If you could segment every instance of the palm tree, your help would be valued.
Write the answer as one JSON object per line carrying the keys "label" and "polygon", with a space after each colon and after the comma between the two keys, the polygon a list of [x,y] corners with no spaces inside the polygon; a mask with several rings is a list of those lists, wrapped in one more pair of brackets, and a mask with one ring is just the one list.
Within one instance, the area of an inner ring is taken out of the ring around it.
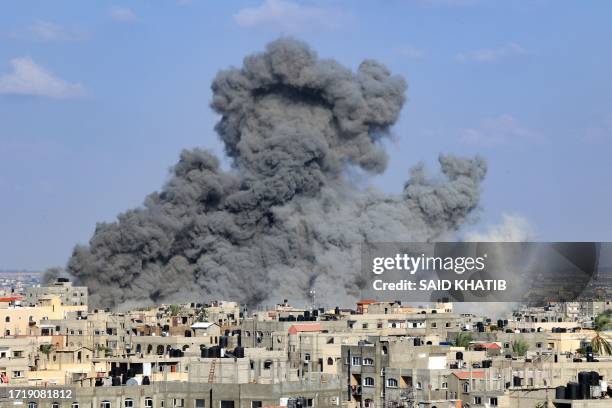
{"label": "palm tree", "polygon": [[461,347],[468,348],[470,344],[473,340],[472,334],[468,332],[458,332],[454,340],[455,347],[456,346]]}
{"label": "palm tree", "polygon": [[523,339],[518,339],[513,342],[512,343],[512,350],[516,355],[520,356],[524,356],[526,355],[528,350],[529,350],[529,346],[527,342]]}
{"label": "palm tree", "polygon": [[49,356],[51,352],[52,352],[54,348],[53,344],[43,344],[41,345],[40,346],[40,352],[46,355],[45,367],[45,369],[49,360]]}
{"label": "palm tree", "polygon": [[612,310],[608,309],[602,313],[597,316],[593,321],[593,329],[595,332],[595,336],[591,340],[591,345],[595,353],[600,354],[607,354],[612,355],[612,345],[608,339],[604,332],[612,327]]}

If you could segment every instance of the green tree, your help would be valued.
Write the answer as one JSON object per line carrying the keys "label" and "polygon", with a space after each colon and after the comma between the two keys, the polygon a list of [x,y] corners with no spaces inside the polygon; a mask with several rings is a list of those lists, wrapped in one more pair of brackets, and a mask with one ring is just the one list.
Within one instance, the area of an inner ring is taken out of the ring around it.
{"label": "green tree", "polygon": [[612,310],[608,309],[596,317],[593,321],[593,329],[595,332],[595,336],[591,340],[591,345],[595,353],[602,355],[609,354],[607,355],[612,355],[612,345],[606,334],[604,332],[612,327]]}
{"label": "green tree", "polygon": [[454,341],[454,345],[460,347],[468,348],[470,344],[473,340],[472,334],[468,332],[459,332],[455,337]]}
{"label": "green tree", "polygon": [[169,311],[171,316],[176,316],[180,313],[181,309],[181,306],[177,304],[171,304],[169,307]]}
{"label": "green tree", "polygon": [[528,350],[529,350],[529,346],[527,342],[523,339],[518,339],[513,342],[512,343],[512,350],[516,355],[520,356],[524,356],[526,355]]}
{"label": "green tree", "polygon": [[54,348],[55,347],[51,344],[41,344],[39,348],[40,352],[44,354],[46,356],[45,363],[45,369],[46,369],[49,359],[49,355],[50,355]]}

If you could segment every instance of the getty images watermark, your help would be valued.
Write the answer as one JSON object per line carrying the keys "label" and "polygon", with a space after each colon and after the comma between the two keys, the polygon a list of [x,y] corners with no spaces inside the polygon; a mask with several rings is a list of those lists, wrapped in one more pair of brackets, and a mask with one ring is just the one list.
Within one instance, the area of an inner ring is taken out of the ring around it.
{"label": "getty images watermark", "polygon": [[599,262],[602,253],[612,253],[612,246],[608,243],[446,243],[371,243],[362,245],[362,296],[383,300],[432,301],[443,299],[458,301],[491,301],[544,303],[552,301],[569,301],[584,297],[592,297],[597,295],[610,296],[609,279],[602,278]]}

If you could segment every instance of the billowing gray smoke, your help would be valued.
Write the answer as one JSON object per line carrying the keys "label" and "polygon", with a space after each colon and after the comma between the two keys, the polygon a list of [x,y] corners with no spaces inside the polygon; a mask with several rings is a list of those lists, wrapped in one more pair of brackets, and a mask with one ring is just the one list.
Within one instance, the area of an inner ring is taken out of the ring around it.
{"label": "billowing gray smoke", "polygon": [[76,246],[66,271],[79,283],[90,287],[93,305],[125,308],[141,304],[190,300],[233,299],[251,305],[288,299],[303,304],[314,288],[320,301],[328,304],[347,303],[359,295],[359,247],[363,241],[429,241],[456,229],[477,204],[486,166],[481,159],[466,160],[447,156],[439,157],[443,177],[428,179],[421,165],[415,168],[401,195],[389,196],[373,190],[361,191],[350,182],[345,170],[356,167],[375,174],[384,171],[387,157],[380,143],[398,117],[405,98],[406,83],[373,60],[364,61],[355,73],[332,60],[319,59],[307,44],[283,38],[268,45],[265,52],[247,57],[242,68],[221,71],[214,80],[212,108],[223,117],[215,127],[234,166],[231,172],[220,170],[219,160],[207,151],[196,149],[183,151],[165,187],[147,197],[142,207],[121,214],[116,222],[99,224],[88,246]]}

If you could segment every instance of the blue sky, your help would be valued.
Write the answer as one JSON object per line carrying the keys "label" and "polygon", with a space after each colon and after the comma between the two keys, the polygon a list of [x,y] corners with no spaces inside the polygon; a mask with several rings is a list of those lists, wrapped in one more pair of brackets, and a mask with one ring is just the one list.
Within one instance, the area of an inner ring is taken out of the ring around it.
{"label": "blue sky", "polygon": [[76,1],[3,1],[0,21],[0,268],[40,269],[65,263],[75,243],[87,243],[97,221],[112,221],[118,212],[139,205],[146,194],[160,187],[181,149],[201,145],[221,154],[221,146],[212,128],[217,118],[209,109],[211,79],[219,69],[240,64],[243,57],[283,34],[306,40],[322,57],[332,57],[354,68],[365,58],[376,58],[409,81],[408,102],[388,144],[391,160],[386,174],[366,180],[386,192],[400,191],[412,165],[423,160],[434,172],[438,153],[481,154],[490,164],[477,221],[467,229],[484,230],[502,221],[505,213],[520,217],[538,240],[612,240],[612,193],[610,187],[612,140],[612,24],[612,3],[604,1],[562,1],[392,0],[375,2],[262,0],[225,2],[160,0],[90,2]]}

